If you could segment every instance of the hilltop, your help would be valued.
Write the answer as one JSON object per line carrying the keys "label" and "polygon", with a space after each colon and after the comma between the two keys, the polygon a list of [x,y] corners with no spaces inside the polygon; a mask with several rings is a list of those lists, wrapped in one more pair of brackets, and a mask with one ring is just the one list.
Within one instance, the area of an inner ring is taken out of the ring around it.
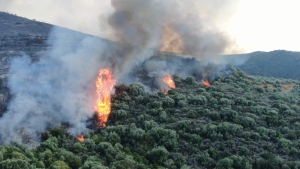
{"label": "hilltop", "polygon": [[266,52],[254,52],[249,54],[249,58],[243,65],[239,66],[239,68],[249,74],[253,75],[270,77],[283,78],[289,79],[300,80],[300,76],[298,72],[300,72],[300,67],[299,69],[300,61],[300,52],[287,51],[283,50],[274,50],[276,51]]}

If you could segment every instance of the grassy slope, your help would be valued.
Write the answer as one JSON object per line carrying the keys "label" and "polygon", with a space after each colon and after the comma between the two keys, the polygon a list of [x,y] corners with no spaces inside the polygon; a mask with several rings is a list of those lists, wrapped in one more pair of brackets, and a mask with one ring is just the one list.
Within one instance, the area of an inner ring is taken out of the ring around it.
{"label": "grassy slope", "polygon": [[[30,150],[20,145],[0,148],[0,168],[25,168],[31,165],[40,168],[54,168],[58,166],[62,168],[128,168],[237,168],[293,168],[300,167],[299,154],[300,138],[299,93],[300,95],[299,81],[288,81],[280,79],[274,79],[249,76],[238,70],[234,70],[233,75],[216,79],[210,87],[205,87],[196,83],[194,79],[190,77],[184,80],[174,76],[177,88],[169,91],[168,96],[161,93],[147,94],[141,85],[121,85],[116,88],[116,93],[113,97],[113,110],[106,128],[100,128],[87,134],[85,142],[81,143],[61,129],[53,129],[44,136],[45,141],[36,150]],[[293,84],[294,88],[288,93],[281,92],[281,84]]]}

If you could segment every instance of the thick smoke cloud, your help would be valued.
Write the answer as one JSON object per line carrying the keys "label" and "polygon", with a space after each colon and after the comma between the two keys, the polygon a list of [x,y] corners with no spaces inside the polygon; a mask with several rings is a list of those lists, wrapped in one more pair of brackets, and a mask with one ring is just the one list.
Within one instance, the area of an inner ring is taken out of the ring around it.
{"label": "thick smoke cloud", "polygon": [[188,0],[184,1],[174,0],[166,0],[162,1],[158,0],[145,1],[135,0],[129,0],[125,1],[119,0],[112,0],[111,3],[115,10],[108,18],[102,18],[101,22],[106,23],[112,28],[114,36],[112,38],[122,43],[134,46],[140,46],[157,50],[197,55],[199,58],[226,53],[238,52],[239,50],[233,40],[228,37],[222,29],[229,20],[232,10],[237,6],[237,1],[233,0],[228,1],[225,3],[219,0],[213,0],[209,1],[205,0]]}
{"label": "thick smoke cloud", "polygon": [[[161,51],[177,53],[181,53],[183,57],[191,58],[195,58],[196,60],[189,62],[190,69],[182,69],[182,67],[186,67],[180,59],[173,59],[171,63],[164,59],[152,59],[146,63],[146,68],[150,75],[154,77],[159,84],[162,84],[162,77],[169,73],[174,74],[178,74],[185,77],[194,73],[201,73],[201,78],[205,78],[214,74],[223,69],[229,64],[236,65],[242,64],[247,57],[239,58],[237,62],[235,58],[223,58],[219,56],[222,54],[243,52],[235,43],[221,28],[230,20],[230,16],[234,10],[238,1],[232,0],[224,2],[219,0],[213,0],[209,1],[205,0],[188,0],[184,1],[176,0],[153,0],[149,1],[131,0],[124,1],[122,0],[111,0],[114,12],[106,18],[101,18],[100,22],[106,23],[105,28],[111,28],[112,31],[110,39],[113,39],[122,44],[119,48],[120,52],[119,66],[117,72],[123,72],[119,77],[125,79],[132,79],[124,75],[131,71],[133,67],[139,65],[153,56],[155,51]],[[191,63],[198,61],[200,63]],[[156,67],[155,70],[150,67]]]}
{"label": "thick smoke cloud", "polygon": [[[107,41],[58,28],[54,28],[49,41],[51,49],[36,62],[32,62],[29,56],[25,55],[14,58],[11,62],[10,67],[8,85],[13,98],[8,105],[8,110],[0,120],[0,141],[9,145],[12,141],[23,142],[35,142],[39,140],[38,134],[47,130],[47,128],[59,125],[64,121],[70,124],[69,132],[75,136],[87,131],[87,120],[93,116],[95,99],[95,82],[99,69],[107,67],[111,68],[119,84],[139,82],[145,84],[142,79],[135,76],[135,70],[144,69],[155,79],[160,90],[165,90],[165,86],[161,83],[164,76],[170,73],[184,77],[196,74],[201,78],[212,77],[229,63],[241,64],[244,60],[232,57],[228,59],[218,56],[223,53],[236,50],[235,45],[217,25],[226,21],[223,15],[229,12],[234,4],[217,0],[208,1],[202,0],[195,1],[189,0],[184,1],[178,0],[110,0],[115,12],[105,17],[99,17],[102,26],[115,42]],[[170,54],[160,54],[159,50],[182,53],[183,59]]]}

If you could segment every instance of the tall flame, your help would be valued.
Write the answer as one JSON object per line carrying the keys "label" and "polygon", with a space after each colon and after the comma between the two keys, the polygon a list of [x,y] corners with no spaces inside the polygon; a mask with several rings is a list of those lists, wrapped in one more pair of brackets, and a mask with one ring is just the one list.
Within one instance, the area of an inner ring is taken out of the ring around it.
{"label": "tall flame", "polygon": [[164,76],[164,81],[169,87],[174,89],[175,88],[176,88],[175,84],[170,74],[168,74],[165,78]]}
{"label": "tall flame", "polygon": [[79,134],[77,137],[78,141],[80,142],[84,142],[84,140],[85,140],[83,135]]}
{"label": "tall flame", "polygon": [[[163,78],[165,79],[163,79],[166,84],[171,88],[173,89],[176,88],[175,84],[170,74],[169,74],[165,77]],[[164,94],[168,94],[168,90],[164,92]]]}
{"label": "tall flame", "polygon": [[206,87],[211,86],[211,83],[209,81],[205,80],[203,81],[203,85],[208,86]]}
{"label": "tall flame", "polygon": [[113,77],[113,75],[111,71],[107,68],[105,69],[101,69],[97,78],[96,84],[97,92],[97,99],[95,107],[97,114],[97,125],[101,126],[102,127],[106,127],[106,123],[110,114],[111,110],[111,92],[116,81]]}

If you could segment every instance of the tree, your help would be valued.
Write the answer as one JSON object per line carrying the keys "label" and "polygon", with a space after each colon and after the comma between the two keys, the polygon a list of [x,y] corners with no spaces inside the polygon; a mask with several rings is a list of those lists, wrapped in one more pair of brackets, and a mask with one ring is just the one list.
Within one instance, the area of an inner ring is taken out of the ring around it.
{"label": "tree", "polygon": [[233,164],[233,160],[229,158],[227,158],[227,157],[223,159],[219,161],[218,160],[217,167],[218,168],[223,169],[221,168],[227,169],[231,168]]}
{"label": "tree", "polygon": [[1,162],[0,163],[0,168],[3,169],[29,169],[30,165],[27,161],[19,159],[9,159],[5,160]]}
{"label": "tree", "polygon": [[255,126],[256,124],[255,120],[253,118],[249,117],[244,117],[242,120],[242,125],[245,127],[250,127],[251,128]]}
{"label": "tree", "polygon": [[82,169],[108,169],[108,167],[103,166],[103,163],[102,165],[101,160],[94,156],[89,156],[87,160],[86,160],[81,168]]}
{"label": "tree", "polygon": [[70,169],[70,168],[65,162],[61,161],[55,161],[54,164],[53,162],[49,168],[52,169]]}
{"label": "tree", "polygon": [[169,155],[169,153],[167,149],[163,146],[158,146],[147,152],[147,156],[148,160],[152,162],[152,163],[156,163],[161,165],[162,164],[166,161]]}
{"label": "tree", "polygon": [[163,106],[166,107],[173,107],[175,103],[175,101],[171,98],[167,96],[166,96],[164,100],[163,101]]}

